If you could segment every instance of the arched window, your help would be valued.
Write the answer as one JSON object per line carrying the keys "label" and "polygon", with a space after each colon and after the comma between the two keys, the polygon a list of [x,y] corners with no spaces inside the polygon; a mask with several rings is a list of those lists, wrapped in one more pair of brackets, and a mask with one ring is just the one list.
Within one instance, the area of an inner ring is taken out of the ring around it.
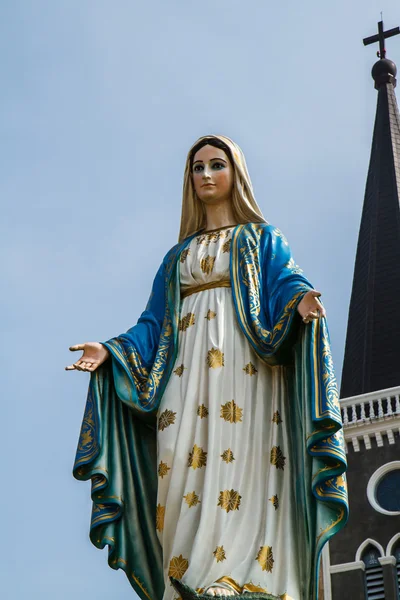
{"label": "arched window", "polygon": [[384,586],[383,573],[383,569],[378,559],[380,555],[378,548],[371,544],[369,544],[362,553],[361,559],[365,565],[365,574],[366,596],[367,600],[385,600]]}

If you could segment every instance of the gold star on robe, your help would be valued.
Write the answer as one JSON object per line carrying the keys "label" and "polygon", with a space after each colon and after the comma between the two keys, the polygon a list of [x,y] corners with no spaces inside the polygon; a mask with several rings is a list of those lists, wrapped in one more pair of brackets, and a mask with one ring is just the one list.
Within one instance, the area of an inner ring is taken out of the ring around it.
{"label": "gold star on robe", "polygon": [[278,425],[282,423],[283,422],[280,415],[279,411],[276,411],[273,416],[272,421]]}
{"label": "gold star on robe", "polygon": [[238,407],[238,406],[233,399],[232,401],[228,402],[221,406],[220,416],[226,421],[232,423],[242,422],[243,409]]}
{"label": "gold star on robe", "polygon": [[197,411],[197,415],[202,419],[208,417],[209,413],[209,412],[207,408],[204,404],[200,404],[202,405],[199,405]]}
{"label": "gold star on robe", "polygon": [[279,499],[277,494],[275,495],[273,495],[269,500],[273,505],[276,511],[279,507]]}
{"label": "gold star on robe", "polygon": [[263,571],[268,571],[266,572],[272,573],[274,561],[272,547],[268,546],[261,546],[257,555],[256,559],[260,565]]}
{"label": "gold star on robe", "polygon": [[184,332],[191,326],[195,324],[195,314],[191,313],[187,313],[187,315],[186,315],[180,319],[178,329],[179,327],[179,330]]}
{"label": "gold star on robe", "polygon": [[245,372],[247,374],[251,376],[256,374],[258,371],[253,363],[249,362],[248,365],[247,363],[243,369]]}
{"label": "gold star on robe", "polygon": [[164,527],[165,507],[158,504],[156,508],[156,527],[157,531],[163,531]]}
{"label": "gold star on robe", "polygon": [[226,555],[225,550],[223,546],[217,546],[213,553],[214,557],[215,557],[217,562],[221,562],[225,560],[226,560]]}
{"label": "gold star on robe", "polygon": [[235,459],[232,450],[229,448],[226,450],[220,455],[223,461],[224,461],[228,464],[234,461]]}
{"label": "gold star on robe", "polygon": [[174,412],[168,409],[167,409],[160,414],[158,425],[158,430],[164,431],[166,428],[175,423],[176,416],[176,412]]}
{"label": "gold star on robe", "polygon": [[183,250],[180,256],[180,262],[183,263],[185,262],[187,257],[190,253],[190,248]]}
{"label": "gold star on robe", "polygon": [[186,502],[189,507],[193,507],[200,503],[199,497],[194,491],[185,495],[184,498]]}
{"label": "gold star on robe", "polygon": [[195,444],[192,450],[189,454],[188,463],[188,467],[192,467],[194,470],[206,466],[207,460],[207,452],[203,451],[203,449]]}
{"label": "gold star on robe", "polygon": [[214,265],[216,258],[209,255],[208,254],[205,258],[201,259],[200,264],[201,270],[206,274],[211,274],[214,267]]}
{"label": "gold star on robe", "polygon": [[232,489],[228,490],[221,491],[219,497],[217,506],[219,506],[223,509],[228,513],[231,511],[238,510],[240,505],[242,496],[238,492]]}
{"label": "gold star on robe", "polygon": [[222,248],[222,252],[224,253],[228,253],[230,251],[231,243],[231,239],[229,239],[223,244]]}
{"label": "gold star on robe", "polygon": [[217,313],[213,311],[210,309],[209,309],[205,318],[209,320],[210,322],[210,320],[215,318]]}
{"label": "gold star on robe", "polygon": [[174,371],[174,375],[175,374],[179,377],[181,377],[182,376],[185,369],[184,365],[182,363],[181,365],[177,367]]}
{"label": "gold star on robe", "polygon": [[168,574],[169,577],[173,577],[177,579],[181,579],[187,570],[189,565],[188,560],[184,558],[181,554],[179,557],[173,557],[170,562]]}
{"label": "gold star on robe", "polygon": [[276,466],[277,469],[284,470],[285,463],[286,457],[284,456],[282,451],[279,446],[275,446],[271,449],[270,458],[270,463],[275,466]]}
{"label": "gold star on robe", "polygon": [[167,464],[162,461],[159,463],[158,470],[158,474],[163,480],[163,477],[167,475],[170,468]]}
{"label": "gold star on robe", "polygon": [[212,348],[212,349],[208,351],[206,360],[209,368],[219,368],[224,366],[224,353],[220,350],[217,348]]}

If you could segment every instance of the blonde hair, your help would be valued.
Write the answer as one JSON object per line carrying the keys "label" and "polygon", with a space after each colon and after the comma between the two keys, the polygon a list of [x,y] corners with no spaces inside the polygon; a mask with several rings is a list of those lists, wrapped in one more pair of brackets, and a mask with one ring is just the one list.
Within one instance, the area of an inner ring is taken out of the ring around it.
{"label": "blonde hair", "polygon": [[179,242],[200,230],[206,226],[206,215],[203,203],[198,198],[194,190],[191,169],[193,149],[203,140],[207,141],[218,140],[224,144],[229,149],[228,158],[233,159],[234,181],[232,195],[232,206],[235,219],[237,223],[266,222],[255,199],[251,182],[243,152],[238,145],[229,138],[219,135],[209,135],[200,138],[194,143],[189,151],[186,162],[184,174],[182,207]]}

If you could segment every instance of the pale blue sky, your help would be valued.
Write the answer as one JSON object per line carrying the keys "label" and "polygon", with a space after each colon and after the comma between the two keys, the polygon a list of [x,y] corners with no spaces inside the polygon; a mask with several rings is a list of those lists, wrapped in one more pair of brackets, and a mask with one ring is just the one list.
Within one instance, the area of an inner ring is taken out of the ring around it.
{"label": "pale blue sky", "polygon": [[[399,0],[271,1],[263,0],[176,1],[2,0],[0,7],[0,168],[3,343],[2,347],[3,403],[8,419],[2,433],[2,544],[0,565],[1,597],[7,600],[124,600],[135,596],[123,574],[107,568],[105,555],[88,542],[90,508],[89,484],[75,482],[71,473],[88,381],[86,373],[65,373],[71,343],[107,339],[131,326],[144,308],[155,272],[165,252],[176,242],[179,225],[183,167],[188,147],[201,135],[220,132],[233,138],[244,149],[259,204],[268,220],[285,231],[297,261],[322,295],[327,309],[336,366],[340,375],[356,244],[368,164],[376,98],[370,73],[377,47],[363,48],[362,38],[375,33],[382,9],[387,29],[400,24]],[[400,62],[400,38],[388,40],[388,57]]]}

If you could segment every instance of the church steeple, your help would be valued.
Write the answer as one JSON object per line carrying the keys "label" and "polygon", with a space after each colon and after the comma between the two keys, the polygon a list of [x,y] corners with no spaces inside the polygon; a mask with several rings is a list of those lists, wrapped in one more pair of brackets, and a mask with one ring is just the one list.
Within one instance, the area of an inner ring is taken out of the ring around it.
{"label": "church steeple", "polygon": [[379,59],[373,67],[372,74],[378,94],[377,107],[370,161],[358,242],[347,331],[341,390],[342,398],[366,393],[400,385],[400,116],[395,94],[397,68],[394,63],[386,58],[384,39],[400,33],[400,28],[384,31],[383,22],[379,22],[379,34],[365,39],[364,45],[379,41],[380,46]]}

